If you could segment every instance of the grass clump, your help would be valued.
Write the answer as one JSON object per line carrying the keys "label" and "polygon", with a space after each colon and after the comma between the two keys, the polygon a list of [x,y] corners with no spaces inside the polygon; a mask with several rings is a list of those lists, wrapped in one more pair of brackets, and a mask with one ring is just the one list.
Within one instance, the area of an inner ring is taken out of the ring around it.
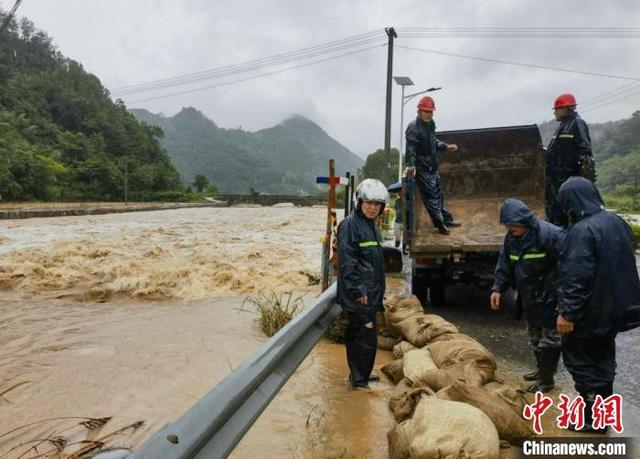
{"label": "grass clump", "polygon": [[290,321],[303,306],[303,300],[302,295],[294,298],[292,292],[277,292],[273,291],[269,293],[261,292],[246,298],[243,304],[243,307],[248,304],[252,306],[258,316],[257,320],[264,333],[269,337],[274,335]]}

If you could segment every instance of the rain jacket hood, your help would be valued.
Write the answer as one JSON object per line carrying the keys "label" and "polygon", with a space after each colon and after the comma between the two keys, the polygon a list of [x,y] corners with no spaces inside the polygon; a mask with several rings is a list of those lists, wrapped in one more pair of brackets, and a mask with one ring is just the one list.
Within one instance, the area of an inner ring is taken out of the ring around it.
{"label": "rain jacket hood", "polygon": [[592,182],[582,177],[575,176],[570,178],[560,187],[559,196],[559,202],[564,211],[570,215],[572,221],[578,221],[604,210],[603,201],[598,191]]}
{"label": "rain jacket hood", "polygon": [[514,198],[510,198],[505,200],[500,209],[500,223],[504,225],[508,224],[521,225],[530,228],[537,228],[538,224],[533,212],[528,208],[524,202]]}

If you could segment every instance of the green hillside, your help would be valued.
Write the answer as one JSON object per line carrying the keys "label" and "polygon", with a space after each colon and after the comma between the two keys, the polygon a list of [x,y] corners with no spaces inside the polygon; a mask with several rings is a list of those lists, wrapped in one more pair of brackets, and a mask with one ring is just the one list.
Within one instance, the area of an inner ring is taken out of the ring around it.
{"label": "green hillside", "polygon": [[140,120],[159,127],[164,131],[164,137],[161,141],[183,176],[185,183],[191,183],[196,174],[203,174],[223,193],[248,193],[251,187],[259,192],[285,194],[315,194],[319,190],[314,181],[317,175],[327,175],[328,159],[336,159],[336,174],[348,172],[356,173],[363,163],[361,159],[332,138],[316,124],[300,115],[294,115],[276,126],[251,133],[240,129],[221,129],[196,109],[188,107],[171,117],[165,117],[140,109],[131,109],[132,113]]}
{"label": "green hillside", "polygon": [[162,134],[159,129],[137,121],[121,102],[114,103],[98,78],[86,72],[81,64],[65,57],[56,50],[50,39],[44,32],[36,30],[31,22],[24,20],[18,24],[14,20],[0,35],[0,197],[5,200],[122,200],[124,195],[125,170],[127,170],[130,197],[141,199],[157,198],[181,189],[180,176],[157,140]]}

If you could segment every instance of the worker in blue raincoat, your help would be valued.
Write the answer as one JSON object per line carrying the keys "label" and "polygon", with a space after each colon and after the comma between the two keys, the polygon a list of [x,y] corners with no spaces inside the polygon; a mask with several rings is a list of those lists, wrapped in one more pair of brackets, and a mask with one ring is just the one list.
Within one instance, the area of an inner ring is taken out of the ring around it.
{"label": "worker in blue raincoat", "polygon": [[342,221],[338,228],[338,266],[337,301],[347,314],[348,322],[345,338],[348,365],[350,369],[350,381],[353,389],[369,389],[368,382],[378,380],[377,376],[371,375],[375,360],[377,346],[376,313],[383,310],[383,298],[386,286],[385,279],[382,240],[376,221],[383,212],[389,200],[387,189],[383,183],[374,179],[365,179],[356,190],[356,210]]}
{"label": "worker in blue raincoat", "polygon": [[528,388],[529,392],[546,392],[554,388],[554,378],[561,351],[561,340],[556,328],[556,312],[557,262],[560,248],[565,232],[560,228],[548,222],[536,218],[528,207],[521,200],[510,198],[503,203],[500,210],[500,221],[508,230],[499,256],[494,275],[494,283],[490,300],[493,310],[499,309],[502,295],[509,287],[514,287],[525,310],[530,348],[534,351],[538,370],[524,375],[524,380],[537,381]]}
{"label": "worker in blue raincoat", "polygon": [[406,129],[406,166],[405,175],[412,187],[415,181],[434,226],[440,234],[447,235],[451,232],[448,228],[462,225],[448,210],[444,201],[443,181],[438,171],[438,152],[448,151],[455,152],[459,148],[454,144],[447,144],[437,139],[435,132],[435,123],[433,119],[433,113],[435,109],[435,103],[431,97],[426,96],[421,99],[418,105],[418,115],[415,121],[411,122]]}
{"label": "worker in blue raincoat", "polygon": [[577,390],[586,402],[584,432],[595,432],[591,425],[593,405],[597,394],[605,398],[612,395],[616,366],[616,334],[640,326],[640,286],[630,226],[620,217],[605,210],[602,200],[594,184],[583,177],[571,177],[560,188],[559,201],[563,211],[567,213],[570,223],[567,236],[564,242],[559,262],[559,288],[557,328],[562,337],[562,350],[565,366],[572,376]]}
{"label": "worker in blue raincoat", "polygon": [[578,114],[576,110],[577,103],[575,98],[570,92],[557,97],[554,104],[554,115],[559,124],[548,145],[545,157],[546,168],[545,191],[545,197],[546,203],[545,207],[547,220],[552,223],[566,228],[568,224],[567,216],[562,210],[559,202],[558,195],[560,186],[571,176],[582,176],[594,181],[596,176],[595,167],[592,156],[592,148],[588,125]]}

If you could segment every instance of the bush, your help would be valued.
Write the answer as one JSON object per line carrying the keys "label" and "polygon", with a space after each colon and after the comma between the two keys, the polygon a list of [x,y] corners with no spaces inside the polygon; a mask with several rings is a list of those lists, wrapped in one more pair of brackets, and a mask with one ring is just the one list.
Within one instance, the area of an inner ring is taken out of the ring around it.
{"label": "bush", "polygon": [[274,291],[268,294],[260,293],[247,297],[244,302],[243,306],[248,303],[254,307],[255,311],[258,315],[258,321],[264,333],[269,337],[274,335],[289,322],[303,305],[303,300],[301,296],[294,299],[291,292],[283,293],[278,293]]}
{"label": "bush", "polygon": [[638,249],[640,248],[640,225],[632,223],[630,223],[630,224],[632,231],[633,240],[635,248]]}

